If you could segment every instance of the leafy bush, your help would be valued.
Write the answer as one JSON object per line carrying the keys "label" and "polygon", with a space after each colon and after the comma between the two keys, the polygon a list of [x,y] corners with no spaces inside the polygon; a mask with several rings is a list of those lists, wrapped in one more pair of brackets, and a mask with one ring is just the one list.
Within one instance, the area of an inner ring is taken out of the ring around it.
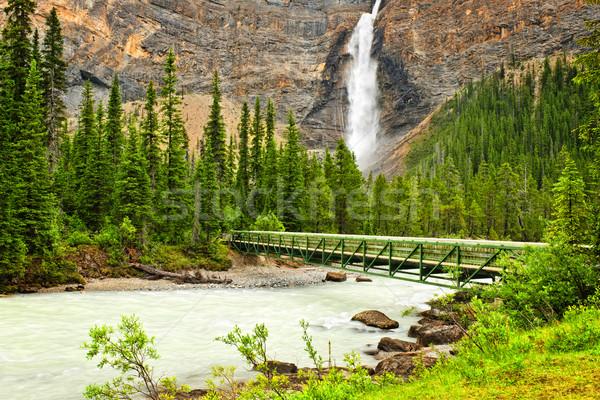
{"label": "leafy bush", "polygon": [[[101,385],[93,384],[86,387],[84,394],[87,399],[131,399],[140,394],[147,398],[154,400],[172,400],[177,392],[176,378],[172,377],[163,378],[157,380],[153,378],[153,368],[148,364],[149,360],[160,358],[154,345],[154,337],[148,337],[137,317],[133,316],[121,316],[121,323],[115,328],[107,325],[91,328],[89,334],[92,340],[89,344],[85,342],[81,348],[88,349],[87,358],[91,359],[99,355],[101,357],[98,367],[102,368],[107,365],[120,372],[120,375],[112,380]],[[182,390],[189,391],[187,385],[182,385]]]}
{"label": "leafy bush", "polygon": [[600,277],[600,269],[592,263],[590,257],[578,246],[569,244],[565,238],[555,237],[550,239],[550,245],[545,248],[527,248],[521,261],[505,258],[500,261],[505,270],[503,285],[496,287],[497,293],[504,301],[504,310],[516,321],[523,326],[536,326],[545,322],[559,319],[566,312],[570,306],[583,302],[596,291]]}
{"label": "leafy bush", "polygon": [[260,231],[280,232],[284,232],[285,228],[283,224],[272,212],[268,214],[259,216],[251,227],[251,230]]}
{"label": "leafy bush", "polygon": [[570,308],[565,314],[562,323],[552,328],[549,338],[545,340],[546,345],[551,351],[560,352],[582,351],[589,350],[600,345],[600,311],[597,307],[589,306],[576,306]]}

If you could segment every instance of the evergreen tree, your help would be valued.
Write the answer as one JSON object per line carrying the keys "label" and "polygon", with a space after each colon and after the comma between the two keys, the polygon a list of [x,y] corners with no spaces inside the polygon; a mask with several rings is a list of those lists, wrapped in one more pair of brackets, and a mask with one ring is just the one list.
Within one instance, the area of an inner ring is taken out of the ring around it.
{"label": "evergreen tree", "polygon": [[184,191],[187,187],[188,165],[187,161],[188,145],[188,138],[181,115],[180,105],[181,101],[176,93],[175,86],[177,79],[175,75],[175,57],[171,48],[168,53],[165,61],[162,94],[163,100],[161,109],[162,113],[163,136],[166,140],[166,148],[164,152],[164,164],[162,172],[162,184],[161,191],[163,199],[162,212],[164,227],[163,232],[167,241],[174,243],[183,240],[186,227],[190,227],[187,221],[190,202]]}
{"label": "evergreen tree", "polygon": [[27,78],[29,74],[32,46],[28,36],[32,33],[31,22],[31,16],[35,13],[36,4],[34,0],[7,0],[7,5],[4,10],[7,15],[7,21],[2,33],[3,34],[4,44],[8,58],[7,69],[7,78],[14,82],[14,95],[17,102],[21,101],[25,88]]}
{"label": "evergreen tree", "polygon": [[213,100],[209,116],[209,120],[204,128],[204,138],[206,145],[212,149],[213,156],[213,160],[216,170],[217,181],[222,182],[224,174],[226,159],[225,125],[223,120],[221,103],[222,97],[220,86],[220,79],[217,71],[215,71],[212,83],[211,93]]}
{"label": "evergreen tree", "polygon": [[565,163],[565,167],[560,178],[554,186],[554,214],[555,220],[552,226],[552,231],[564,234],[571,243],[585,243],[587,234],[588,210],[585,191],[585,184],[578,171],[573,160],[569,156]]}
{"label": "evergreen tree", "polygon": [[276,213],[276,192],[278,169],[277,170],[278,156],[277,145],[275,141],[275,109],[272,100],[269,98],[267,103],[265,121],[265,145],[264,160],[263,164],[264,170],[263,188],[268,191],[264,199],[264,213]]}
{"label": "evergreen tree", "polygon": [[240,122],[238,126],[239,147],[238,152],[238,166],[236,178],[236,187],[243,199],[246,199],[249,193],[250,181],[249,152],[248,142],[249,132],[249,118],[250,118],[248,105],[244,101],[241,112]]}
{"label": "evergreen tree", "polygon": [[144,107],[144,118],[141,124],[141,149],[142,155],[147,163],[147,170],[150,181],[152,191],[156,193],[157,185],[157,181],[159,173],[159,167],[161,162],[160,147],[162,142],[159,130],[158,114],[156,110],[157,104],[157,94],[152,81],[150,81],[146,93],[146,101]]}
{"label": "evergreen tree", "polygon": [[37,28],[33,31],[33,35],[31,43],[31,58],[30,62],[35,62],[38,69],[40,68],[41,62],[40,44],[39,39],[39,32]]}
{"label": "evergreen tree", "polygon": [[279,177],[277,207],[279,220],[284,223],[286,230],[294,232],[300,231],[302,225],[300,220],[302,213],[304,179],[301,161],[301,154],[302,148],[299,142],[300,138],[300,133],[296,126],[296,122],[292,111],[288,111],[288,125],[283,135],[287,141],[284,146],[280,159],[279,166]]}
{"label": "evergreen tree", "polygon": [[63,46],[62,29],[57,14],[56,9],[53,7],[46,21],[47,30],[43,41],[41,70],[43,94],[45,102],[45,123],[47,130],[47,143],[49,154],[50,170],[54,171],[59,161],[60,152],[59,151],[58,136],[60,131],[60,127],[65,119],[64,113],[65,109],[63,98],[65,90],[67,64],[63,59]]}
{"label": "evergreen tree", "polygon": [[80,106],[80,112],[78,124],[78,128],[74,135],[72,147],[72,161],[71,166],[74,192],[79,196],[80,190],[84,177],[88,160],[92,145],[94,145],[94,139],[97,127],[96,122],[96,116],[94,112],[94,108],[93,89],[91,84],[88,80],[85,85]]}
{"label": "evergreen tree", "polygon": [[123,126],[123,111],[121,103],[121,98],[118,77],[115,73],[110,90],[107,114],[107,119],[105,129],[106,141],[108,146],[107,151],[111,159],[113,171],[116,173],[122,155],[124,143]]}
{"label": "evergreen tree", "polygon": [[341,234],[354,233],[361,233],[361,227],[367,217],[365,208],[367,199],[363,187],[363,178],[357,164],[355,155],[351,152],[345,144],[342,137],[338,142],[335,153],[333,157],[334,161],[332,185],[331,187],[334,205],[334,222],[336,231]]}
{"label": "evergreen tree", "polygon": [[211,242],[211,238],[217,235],[220,225],[218,217],[222,212],[220,208],[221,204],[218,192],[219,186],[217,181],[215,165],[213,161],[213,153],[210,142],[207,142],[204,153],[204,157],[199,158],[194,176],[194,181],[196,182],[195,201],[195,209],[193,225],[192,244],[196,244],[200,239],[201,232],[204,233],[204,240],[207,244]]}
{"label": "evergreen tree", "polygon": [[20,136],[15,145],[16,164],[18,165],[16,180],[14,188],[16,194],[15,203],[15,217],[20,223],[19,233],[30,254],[41,255],[52,246],[52,213],[54,209],[44,143],[45,128],[43,118],[43,101],[39,86],[39,77],[36,62],[32,61],[29,75],[18,111]]}
{"label": "evergreen tree", "polygon": [[308,191],[305,197],[305,205],[303,206],[304,216],[303,232],[332,232],[333,228],[333,217],[331,213],[331,192],[324,176],[322,166],[318,161],[314,153],[306,170],[306,182],[305,186]]}
{"label": "evergreen tree", "polygon": [[258,95],[255,100],[254,112],[250,129],[250,135],[252,138],[252,145],[250,151],[250,159],[249,166],[251,179],[254,183],[255,187],[260,188],[262,187],[261,182],[263,179],[263,146],[264,126],[262,120],[261,104]]}
{"label": "evergreen tree", "polygon": [[115,191],[117,216],[121,220],[127,217],[136,228],[139,234],[140,243],[145,243],[149,223],[151,218],[152,210],[152,198],[149,179],[146,168],[146,162],[142,155],[138,141],[138,134],[134,123],[130,123],[129,128],[129,138],[122,161],[119,165]]}

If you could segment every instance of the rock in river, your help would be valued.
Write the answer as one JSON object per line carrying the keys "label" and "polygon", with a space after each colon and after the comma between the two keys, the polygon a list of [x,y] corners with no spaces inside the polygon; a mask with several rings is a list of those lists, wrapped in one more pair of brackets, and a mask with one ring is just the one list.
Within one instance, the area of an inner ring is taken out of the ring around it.
{"label": "rock in river", "polygon": [[383,329],[391,329],[398,328],[399,323],[389,318],[383,313],[379,311],[373,310],[368,310],[359,313],[353,316],[350,320],[362,322],[367,325],[377,327]]}

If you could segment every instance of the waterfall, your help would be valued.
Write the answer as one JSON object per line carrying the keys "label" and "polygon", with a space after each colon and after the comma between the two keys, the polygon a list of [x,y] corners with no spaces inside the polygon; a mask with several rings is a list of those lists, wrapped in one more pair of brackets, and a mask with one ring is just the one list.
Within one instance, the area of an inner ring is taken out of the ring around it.
{"label": "waterfall", "polygon": [[372,161],[377,145],[377,136],[379,128],[379,111],[377,103],[378,91],[376,72],[377,72],[377,61],[371,58],[371,52],[374,35],[373,31],[374,21],[379,9],[381,0],[376,0],[371,14],[363,14],[355,28],[348,46],[348,50],[353,59],[349,74],[347,89],[349,102],[347,133],[348,146],[356,155],[359,167],[364,170]]}

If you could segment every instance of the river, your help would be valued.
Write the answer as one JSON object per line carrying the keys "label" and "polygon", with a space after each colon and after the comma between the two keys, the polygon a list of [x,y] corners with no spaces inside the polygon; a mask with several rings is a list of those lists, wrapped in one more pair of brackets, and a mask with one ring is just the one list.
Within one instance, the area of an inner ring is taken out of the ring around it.
{"label": "river", "polygon": [[[328,359],[328,344],[330,340],[334,364],[343,365],[343,354],[355,349],[360,352],[370,344],[375,347],[380,337],[389,336],[405,339],[409,327],[420,318],[414,315],[402,317],[402,311],[414,307],[421,311],[428,307],[424,303],[436,294],[444,294],[447,289],[390,279],[374,277],[372,283],[359,283],[352,281],[311,286],[271,289],[201,289],[197,290],[58,293],[23,295],[0,299],[0,399],[62,399],[81,399],[85,386],[94,382],[101,383],[113,376],[110,370],[96,368],[97,360],[87,360],[81,344],[88,339],[89,328],[95,325],[118,324],[121,314],[130,315],[135,313],[141,320],[147,333],[155,338],[161,359],[154,361],[156,376],[174,376],[194,388],[205,387],[204,380],[210,376],[210,365],[237,365],[236,378],[247,379],[252,374],[235,350],[212,339],[231,331],[236,323],[246,332],[259,322],[265,323],[269,330],[268,353],[274,359],[296,363],[300,366],[310,366],[301,337],[300,318],[309,321],[315,346],[324,359]],[[350,321],[351,316],[366,309],[377,309],[400,322],[400,327],[392,331],[383,331]],[[377,361],[363,354],[364,363],[374,365]]]}

